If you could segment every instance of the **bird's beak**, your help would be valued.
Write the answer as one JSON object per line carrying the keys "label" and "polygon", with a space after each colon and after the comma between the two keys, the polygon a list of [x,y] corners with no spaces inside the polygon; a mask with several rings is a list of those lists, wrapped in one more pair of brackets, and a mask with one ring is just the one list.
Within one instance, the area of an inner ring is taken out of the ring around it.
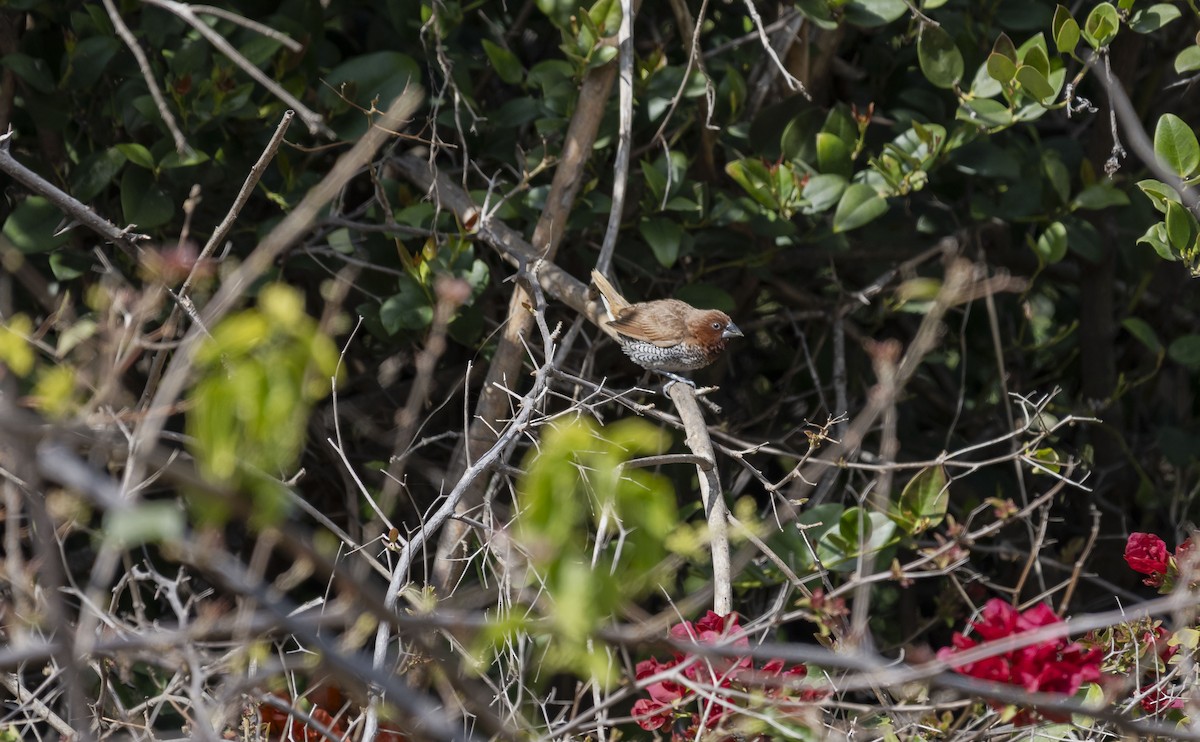
{"label": "bird's beak", "polygon": [[722,333],[722,338],[739,337],[744,337],[742,332],[734,323],[730,322]]}

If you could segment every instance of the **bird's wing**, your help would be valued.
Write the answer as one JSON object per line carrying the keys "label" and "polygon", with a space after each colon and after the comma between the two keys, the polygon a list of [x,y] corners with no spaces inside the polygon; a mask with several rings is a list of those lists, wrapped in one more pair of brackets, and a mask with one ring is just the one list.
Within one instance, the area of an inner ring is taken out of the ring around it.
{"label": "bird's wing", "polygon": [[647,342],[659,347],[671,347],[678,344],[687,337],[688,329],[685,319],[688,305],[673,298],[639,303],[625,308],[614,321],[607,324],[626,337]]}

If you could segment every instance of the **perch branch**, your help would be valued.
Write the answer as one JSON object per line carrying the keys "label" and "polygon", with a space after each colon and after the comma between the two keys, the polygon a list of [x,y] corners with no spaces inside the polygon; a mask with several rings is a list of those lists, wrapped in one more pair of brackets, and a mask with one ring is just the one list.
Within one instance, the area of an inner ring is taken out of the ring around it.
{"label": "perch branch", "polygon": [[10,147],[14,132],[10,127],[8,131],[0,136],[0,172],[4,172],[29,190],[46,198],[67,215],[95,232],[107,240],[133,255],[137,253],[136,241],[149,239],[148,235],[130,232],[134,225],[121,229],[97,214],[80,201],[69,195],[17,161],[11,154]]}
{"label": "perch branch", "polygon": [[705,465],[697,464],[697,472],[702,500],[708,520],[712,557],[714,594],[713,599],[713,610],[720,615],[728,615],[732,610],[732,594],[728,532],[728,513],[715,463],[715,457],[711,440],[693,387],[680,383],[672,384],[668,392],[675,404],[686,431],[686,443],[695,455],[704,460]]}

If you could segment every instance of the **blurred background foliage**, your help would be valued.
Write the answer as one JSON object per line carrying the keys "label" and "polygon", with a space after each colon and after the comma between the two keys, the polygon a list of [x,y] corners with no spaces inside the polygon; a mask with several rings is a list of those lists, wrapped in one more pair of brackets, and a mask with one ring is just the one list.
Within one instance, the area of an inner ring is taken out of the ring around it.
{"label": "blurred background foliage", "polygon": [[[777,480],[809,449],[811,425],[860,408],[875,378],[864,346],[877,339],[910,340],[944,275],[935,248],[946,239],[989,271],[1028,277],[1027,288],[955,310],[939,350],[922,365],[897,413],[900,460],[919,461],[1009,432],[1008,395],[1058,393],[1048,411],[1102,419],[1057,435],[1038,456],[1084,460],[1092,493],[1067,492],[1048,554],[1069,565],[1099,508],[1104,544],[1136,529],[1166,532],[1192,524],[1199,476],[1196,373],[1200,366],[1200,307],[1189,277],[1199,229],[1171,186],[1155,181],[1135,155],[1116,152],[1101,72],[1084,64],[1098,48],[1155,142],[1178,178],[1196,177],[1194,122],[1200,120],[1196,8],[1186,3],[1076,3],[1066,10],[1040,0],[803,0],[775,3],[673,1],[641,4],[634,21],[632,160],[614,268],[631,299],[669,296],[728,310],[748,336],[698,379],[721,384],[719,426],[732,445],[768,441],[782,453],[758,458],[760,468]],[[288,211],[407,84],[423,86],[426,105],[387,153],[433,150],[433,162],[526,237],[543,209],[584,74],[614,60],[620,3],[604,0],[583,8],[568,0],[489,2],[246,0],[223,6],[298,41],[297,49],[219,15],[201,14],[201,21],[289,94],[325,118],[332,137],[296,122],[219,253],[223,257],[193,290],[197,305]],[[162,1],[116,0],[187,142],[178,150],[133,56],[102,3],[14,0],[0,8],[0,127],[14,127],[13,156],[109,219],[153,236],[147,251],[170,258],[212,234],[287,107]],[[509,267],[450,213],[438,210],[384,161],[356,181],[268,276],[293,287],[344,353],[338,403],[347,460],[378,490],[395,421],[414,379],[414,362],[435,322],[438,276],[463,278],[471,291],[453,315],[396,520],[414,522],[446,488],[447,464],[507,311]],[[10,368],[4,392],[30,396],[57,417],[108,408],[134,410],[153,371],[151,346],[111,369],[124,315],[150,333],[172,309],[152,287],[172,284],[160,262],[115,251],[82,227],[61,231],[63,214],[10,181],[0,204],[0,309],[11,332],[0,332],[0,356]],[[890,519],[858,509],[861,481],[848,474],[822,495],[823,553],[834,564],[864,538],[884,549],[914,548],[947,512],[960,517],[990,498],[1021,500],[1014,471],[989,469],[946,483],[940,469],[895,479]],[[612,203],[619,106],[613,93],[556,262],[578,278],[593,267]],[[370,512],[325,444],[333,425],[330,403],[301,393],[302,373],[290,367],[287,382],[316,412],[309,421],[301,491],[335,520],[354,524]],[[612,344],[576,347],[563,367],[628,386],[639,377]],[[725,485],[730,496],[755,495],[764,513],[771,504],[746,473],[728,467]],[[670,469],[683,511],[694,512],[690,473]],[[984,554],[976,566],[1004,584],[1012,563]],[[289,412],[262,412],[246,429],[297,424]],[[768,567],[741,587],[751,606],[761,586],[782,578]],[[286,469],[297,438],[258,464]],[[766,54],[752,6],[779,54]],[[319,365],[329,375],[333,350],[321,345]],[[16,336],[31,340],[38,357],[32,365]],[[573,321],[570,311],[555,305],[550,320]],[[215,369],[230,362],[227,347],[211,357]],[[251,359],[268,385],[271,364]],[[1100,549],[1096,562],[1114,559],[1120,549]]]}

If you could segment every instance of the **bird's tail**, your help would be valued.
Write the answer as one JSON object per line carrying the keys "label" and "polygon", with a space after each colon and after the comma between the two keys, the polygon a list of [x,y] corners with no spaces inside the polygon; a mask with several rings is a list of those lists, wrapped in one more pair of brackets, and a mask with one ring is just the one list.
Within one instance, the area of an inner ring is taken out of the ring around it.
{"label": "bird's tail", "polygon": [[602,301],[607,312],[609,321],[615,321],[623,309],[630,306],[629,302],[617,291],[604,275],[594,269],[591,274],[592,281],[598,290]]}

